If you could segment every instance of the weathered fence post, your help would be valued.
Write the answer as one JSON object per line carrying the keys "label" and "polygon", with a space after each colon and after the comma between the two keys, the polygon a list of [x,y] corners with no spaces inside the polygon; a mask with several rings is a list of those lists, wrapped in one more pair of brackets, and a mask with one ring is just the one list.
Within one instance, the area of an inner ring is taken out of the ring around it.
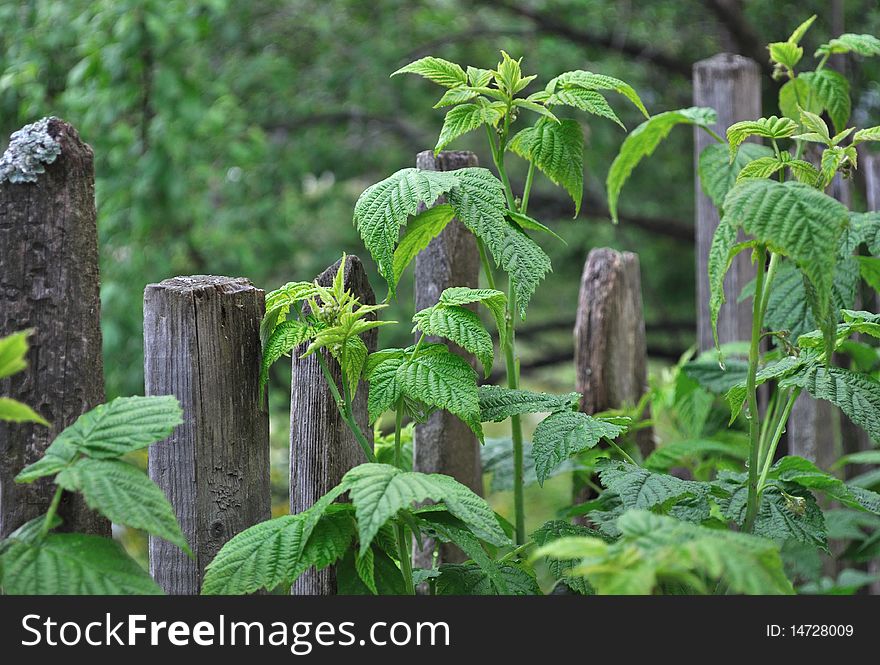
{"label": "weathered fence post", "polygon": [[[290,416],[290,513],[298,513],[310,507],[329,490],[338,484],[345,473],[353,467],[366,461],[364,453],[340,415],[315,355],[300,359],[306,346],[301,346],[292,353],[291,407]],[[312,568],[297,579],[292,590],[295,595],[331,595],[336,593],[335,570],[331,567],[318,572]],[[344,279],[345,287],[363,304],[375,304],[375,297],[362,263],[357,256],[349,255],[346,259]],[[368,424],[367,405],[367,386],[362,382],[355,398],[353,408],[357,422],[368,439],[372,441],[372,431]],[[338,261],[316,278],[319,284],[329,287],[340,266]],[[340,367],[328,353],[322,351],[338,387],[341,383]],[[369,351],[374,353],[377,343],[377,329],[364,333],[363,339]]]}
{"label": "weathered fence post", "polygon": [[[575,345],[576,388],[582,395],[581,410],[588,414],[637,404],[647,388],[647,353],[638,255],[630,252],[620,252],[607,248],[597,248],[590,251],[582,273],[574,333]],[[638,431],[636,440],[643,457],[649,455],[653,447],[651,429]]]}
{"label": "weathered fence post", "polygon": [[259,327],[264,310],[264,293],[245,279],[210,276],[175,277],[146,287],[144,297],[145,386],[147,395],[175,395],[183,406],[184,422],[167,440],[149,449],[149,474],[171,500],[184,533],[195,555],[194,561],[165,540],[150,537],[150,573],[168,594],[198,594],[205,568],[222,546],[237,533],[270,517],[268,415],[259,404],[259,370],[261,358]]}
{"label": "weathered fence post", "polygon": [[[720,54],[693,64],[693,98],[695,106],[703,106],[715,108],[719,116],[714,130],[723,136],[729,126],[739,121],[761,118],[761,77],[759,65],[752,60],[738,55]],[[718,213],[712,202],[702,190],[698,175],[695,179],[696,201],[696,262],[698,341],[701,352],[712,348],[713,340],[709,312],[708,255],[714,233],[719,221]],[[756,274],[747,251],[734,258],[725,281],[726,304],[722,307],[718,320],[719,339],[721,343],[749,340],[751,331],[751,306],[749,302],[737,304],[737,299],[742,289]],[[703,149],[715,140],[704,131],[695,127],[695,166]]]}
{"label": "weathered fence post", "polygon": [[[483,494],[479,443],[469,428],[460,420],[446,411],[437,411],[424,422],[415,427],[413,466],[416,471],[450,475],[479,494]],[[417,257],[415,263],[415,311],[435,305],[444,289],[455,286],[479,287],[480,260],[476,242],[472,234],[457,220],[453,220]],[[436,156],[429,150],[417,154],[416,165],[420,169],[434,171],[449,171],[478,165],[477,156],[470,152],[442,152]],[[434,543],[425,542],[423,549],[415,548],[413,566],[431,568]],[[459,549],[444,543],[440,547],[439,562],[461,562],[465,557]],[[473,356],[456,345],[449,343],[450,349],[475,364]],[[432,342],[446,341],[433,337],[427,337]]]}
{"label": "weathered fence post", "polygon": [[[47,118],[17,132],[0,162],[0,336],[33,328],[27,370],[0,382],[0,394],[26,402],[52,423],[52,427],[0,422],[0,538],[47,510],[53,492],[48,478],[28,485],[15,484],[12,479],[25,466],[37,460],[54,437],[84,412],[104,402],[104,392],[93,152],[72,126],[56,118]],[[64,530],[110,535],[109,522],[87,508],[79,495],[65,493],[60,509]]]}

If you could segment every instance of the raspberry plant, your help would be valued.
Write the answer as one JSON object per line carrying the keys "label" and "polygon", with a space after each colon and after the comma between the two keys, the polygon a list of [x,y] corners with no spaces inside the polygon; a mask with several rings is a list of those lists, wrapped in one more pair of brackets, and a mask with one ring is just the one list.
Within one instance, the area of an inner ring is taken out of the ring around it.
{"label": "raspberry plant", "polygon": [[[29,483],[41,478],[52,477],[56,487],[47,512],[21,526],[0,543],[0,591],[11,594],[157,594],[162,592],[147,572],[112,539],[88,534],[57,532],[62,521],[57,512],[64,491],[81,492],[89,506],[115,523],[144,531],[165,539],[191,554],[171,506],[161,489],[140,470],[119,458],[165,438],[182,422],[180,407],[175,397],[121,397],[85,413],[56,437],[40,459],[19,473],[15,482]],[[25,345],[23,334],[0,340],[0,355],[5,363],[15,351],[16,362],[3,367],[23,368]],[[46,422],[32,414],[27,417],[34,422]]]}

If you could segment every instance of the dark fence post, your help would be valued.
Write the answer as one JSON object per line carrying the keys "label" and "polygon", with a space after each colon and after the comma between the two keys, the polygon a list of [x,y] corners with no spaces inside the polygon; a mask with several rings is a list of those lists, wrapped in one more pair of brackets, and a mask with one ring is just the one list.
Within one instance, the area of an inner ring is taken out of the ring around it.
{"label": "dark fence post", "polygon": [[145,288],[144,302],[145,387],[147,395],[176,395],[184,410],[184,422],[166,441],[149,448],[149,476],[163,489],[173,505],[185,535],[195,554],[194,561],[165,540],[150,537],[150,572],[168,594],[198,594],[205,567],[228,540],[241,531],[270,517],[268,416],[259,403],[259,372],[261,357],[259,328],[264,309],[264,292],[252,286],[247,279],[210,276],[174,277]]}
{"label": "dark fence post", "polygon": [[[290,513],[298,513],[310,507],[324,494],[339,483],[343,475],[353,467],[366,461],[363,451],[342,419],[322,373],[316,356],[299,359],[305,347],[293,351],[290,422]],[[335,570],[331,567],[318,572],[313,569],[308,570],[294,583],[292,592],[297,595],[331,595],[336,593]],[[375,297],[362,263],[356,255],[346,257],[345,286],[364,304],[375,304]],[[353,406],[357,422],[368,439],[372,441],[372,431],[368,424],[367,405],[367,385],[361,382]],[[316,278],[319,284],[329,287],[340,266],[338,261]],[[322,351],[338,387],[341,380],[339,365],[327,353]],[[366,332],[363,338],[369,352],[375,352],[377,343],[377,329]]]}
{"label": "dark fence post", "polygon": [[[647,352],[638,255],[630,252],[620,252],[607,248],[598,248],[590,251],[583,270],[574,332],[575,350],[576,388],[582,394],[581,411],[590,414],[637,404],[647,388]],[[645,429],[638,432],[636,441],[643,456],[647,456],[653,448],[651,429]]]}
{"label": "dark fence post", "polygon": [[[0,382],[0,395],[12,397],[30,405],[51,423],[52,427],[0,422],[0,538],[47,510],[53,491],[48,479],[23,486],[12,481],[21,468],[37,460],[54,437],[84,412],[105,401],[104,390],[93,154],[72,126],[54,117],[24,127],[15,135],[0,164],[0,336],[33,328],[27,370]],[[109,522],[88,509],[79,495],[65,493],[60,510],[64,530],[110,535]]]}
{"label": "dark fence post", "polygon": [[[728,127],[738,121],[761,118],[761,75],[759,65],[752,60],[738,55],[720,54],[693,64],[693,99],[695,105],[711,107],[717,110],[718,118],[714,130],[723,137]],[[701,351],[712,349],[713,341],[708,305],[709,289],[707,268],[709,251],[714,233],[719,221],[718,211],[702,190],[698,175],[695,175],[696,205],[696,262],[698,342]],[[737,299],[742,289],[756,274],[747,251],[734,259],[725,281],[726,304],[722,307],[718,320],[718,334],[721,343],[749,340],[751,331],[751,306],[748,302],[737,304]],[[695,127],[695,167],[701,151],[714,140],[701,129]]]}
{"label": "dark fence post", "polygon": [[[442,473],[453,477],[479,494],[483,493],[479,443],[469,428],[459,419],[445,411],[437,411],[425,421],[415,427],[413,470],[428,473]],[[453,220],[417,257],[415,263],[415,311],[435,305],[444,289],[455,286],[477,288],[479,284],[480,261],[476,242],[472,234],[457,220]],[[435,156],[431,150],[418,153],[415,164],[420,169],[434,171],[449,171],[479,165],[476,155],[470,152],[442,152]],[[422,549],[415,548],[413,566],[432,568],[434,542],[427,541]],[[442,544],[439,553],[439,563],[464,561],[464,554],[455,546]],[[450,349],[475,364],[473,356],[456,345],[449,343]],[[428,337],[429,342],[446,341],[433,337]]]}

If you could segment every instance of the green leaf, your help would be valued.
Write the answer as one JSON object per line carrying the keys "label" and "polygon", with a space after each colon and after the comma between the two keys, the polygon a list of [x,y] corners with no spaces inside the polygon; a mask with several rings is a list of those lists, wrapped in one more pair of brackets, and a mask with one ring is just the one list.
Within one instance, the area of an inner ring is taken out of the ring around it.
{"label": "green leaf", "polygon": [[737,178],[737,181],[747,178],[768,178],[772,176],[784,167],[786,164],[774,156],[768,156],[752,161],[743,168]]}
{"label": "green leaf", "polygon": [[464,134],[474,130],[485,124],[493,127],[503,116],[503,111],[487,103],[477,104],[462,104],[451,109],[447,114],[434,152],[435,156],[452,141]]}
{"label": "green leaf", "polygon": [[[793,484],[788,484],[784,488],[770,483],[762,492],[753,533],[782,544],[791,540],[827,550],[824,520],[821,510],[810,492]],[[722,503],[721,508],[724,515],[741,526],[745,518],[748,491],[744,483]]]}
{"label": "green leaf", "polygon": [[355,568],[359,578],[370,591],[374,595],[378,595],[375,577],[375,565],[374,550],[368,547],[363,553],[355,552]]}
{"label": "green leaf", "polygon": [[468,79],[466,74],[459,65],[437,57],[427,56],[413,62],[395,71],[391,76],[406,73],[414,73],[445,87],[450,88],[468,84]]}
{"label": "green leaf", "polygon": [[272,332],[288,315],[291,307],[316,296],[318,292],[316,284],[308,282],[290,282],[266,295],[266,312],[261,323],[261,343],[265,347]]}
{"label": "green leaf", "polygon": [[[482,470],[484,474],[491,474],[490,492],[511,491],[515,486],[514,463],[514,454],[512,440],[508,438],[486,438],[485,444],[480,447]],[[533,447],[529,441],[525,441],[523,447],[523,484],[527,486],[537,484],[537,478],[533,453]],[[583,467],[572,460],[567,460],[550,471],[547,478],[553,477],[574,471]]]}
{"label": "green leaf", "polygon": [[492,385],[485,385],[479,387],[479,399],[482,422],[501,422],[514,415],[519,415],[527,413],[553,413],[570,409],[580,399],[581,395],[575,392],[560,396],[544,393],[539,393],[518,389],[510,389]]}
{"label": "green leaf", "polygon": [[[760,386],[769,381],[783,379],[811,362],[811,359],[801,356],[785,356],[778,360],[771,362],[759,370],[756,375],[756,386]],[[729,389],[725,397],[729,405],[731,412],[730,424],[732,424],[740,412],[747,395],[746,379],[744,379]]]}
{"label": "green leaf", "polygon": [[773,139],[787,138],[795,134],[798,128],[797,123],[791,119],[784,117],[771,116],[752,121],[743,121],[735,123],[727,129],[727,135],[731,162],[735,157],[739,146],[750,136],[756,136]]}
{"label": "green leaf", "polygon": [[858,130],[853,134],[852,145],[857,145],[860,143],[868,141],[880,141],[880,126],[876,126]]}
{"label": "green leaf", "polygon": [[720,208],[726,195],[736,182],[738,177],[746,165],[757,160],[772,158],[774,154],[771,148],[754,143],[745,143],[740,146],[733,161],[730,161],[728,148],[720,143],[711,143],[701,153],[699,159],[698,172],[702,189],[716,207]]}
{"label": "green leaf", "polygon": [[876,291],[880,292],[880,258],[870,257],[858,256],[854,258],[859,262],[860,275],[870,287]]}
{"label": "green leaf", "polygon": [[803,48],[794,43],[786,41],[787,42],[772,42],[768,46],[771,61],[781,64],[790,69],[793,69],[801,59],[803,55]]}
{"label": "green leaf", "polygon": [[470,427],[482,442],[483,436],[479,418],[479,402],[475,371],[466,360],[451,352],[441,345],[436,345],[436,351],[421,353],[401,364],[397,369],[395,380],[401,392],[411,398],[432,406],[446,410],[458,417]]}
{"label": "green leaf", "polygon": [[748,362],[741,360],[728,360],[722,369],[715,357],[709,357],[709,354],[705,354],[701,357],[682,366],[682,370],[687,376],[695,381],[703,388],[713,393],[720,394],[726,393],[730,388],[737,384],[745,381],[748,369]]}
{"label": "green leaf", "polygon": [[5,593],[16,595],[127,595],[162,594],[161,590],[145,570],[127,555],[119,544],[108,538],[76,533],[50,533],[45,538],[31,542],[14,540],[0,557],[0,585]]}
{"label": "green leaf", "polygon": [[510,591],[500,567],[496,563],[486,552],[478,540],[468,531],[463,523],[445,512],[432,510],[419,513],[419,526],[441,541],[454,543],[483,571],[494,587],[496,592],[501,595],[508,595]]}
{"label": "green leaf", "polygon": [[793,182],[780,183],[772,180],[752,179],[737,184],[725,198],[724,207],[725,220],[735,227],[739,227],[775,252],[783,254],[793,259],[814,288],[816,296],[814,314],[821,321],[831,302],[834,275],[841,235],[848,222],[848,211],[843,204],[805,184]]}
{"label": "green leaf", "polygon": [[794,44],[799,44],[804,35],[811,26],[817,17],[815,14],[809,18],[802,22],[793,32],[788,39],[788,42]]}
{"label": "green leaf", "polygon": [[747,243],[737,243],[738,228],[725,217],[719,223],[714,233],[708,256],[708,271],[710,294],[709,303],[710,319],[715,347],[720,350],[720,346],[717,327],[719,313],[726,300],[724,289],[724,279],[736,255],[748,247]]}
{"label": "green leaf", "polygon": [[880,494],[859,488],[851,488],[841,480],[821,470],[809,460],[795,456],[786,456],[774,464],[770,472],[769,477],[797,484],[807,489],[824,493],[830,498],[848,507],[880,514]]}
{"label": "green leaf", "polygon": [[830,69],[824,69],[814,72],[806,72],[800,75],[809,85],[815,98],[822,108],[826,110],[833,123],[836,132],[842,132],[846,127],[851,111],[851,103],[849,82],[842,74]]}
{"label": "green leaf", "polygon": [[[405,595],[406,591],[403,577],[397,563],[383,550],[375,546],[371,548],[373,553],[373,578],[375,582],[376,592],[380,595]],[[353,595],[374,595],[373,590],[367,587],[360,576],[357,567],[357,552],[348,550],[336,568],[337,593],[344,596]]]}
{"label": "green leaf", "polygon": [[288,320],[280,323],[273,329],[264,347],[260,371],[260,387],[261,395],[260,399],[262,404],[263,395],[269,376],[269,369],[275,362],[283,356],[289,355],[295,348],[309,339],[313,333],[311,327],[306,324],[296,320]]}
{"label": "green leaf", "polygon": [[4,337],[0,337],[0,379],[10,376],[27,368],[26,356],[28,349],[27,337],[33,332],[28,330],[11,334]]}
{"label": "green leaf", "polygon": [[[485,572],[475,563],[454,564],[444,563],[439,566],[440,575],[436,578],[435,585],[437,595],[468,595],[481,596],[498,594],[497,589]],[[526,569],[519,565],[507,563],[500,566],[500,573],[508,590],[509,595],[540,595],[540,589],[532,571]]]}
{"label": "green leaf", "polygon": [[880,39],[868,34],[859,34],[845,33],[831,40],[826,44],[821,45],[816,51],[816,55],[852,53],[865,57],[880,55]]}
{"label": "green leaf", "polygon": [[393,261],[392,280],[388,283],[393,294],[406,267],[415,259],[419,252],[426,248],[434,238],[439,235],[456,214],[450,205],[442,204],[428,209],[414,217],[408,224],[405,232],[393,254]]}
{"label": "green leaf", "polygon": [[521,230],[507,221],[505,214],[507,207],[501,182],[485,168],[470,167],[452,172],[458,179],[458,184],[448,195],[448,200],[455,210],[460,221],[485,243],[497,265],[507,272],[512,281],[520,314],[524,317],[528,303],[537,286],[551,268],[549,258],[543,250]]}
{"label": "green leaf", "polygon": [[371,354],[367,361],[367,378],[369,382],[368,401],[368,407],[369,419],[371,423],[375,422],[384,412],[392,408],[400,398],[401,390],[397,380],[397,371],[405,362],[401,351],[399,355],[380,356],[381,360],[370,369],[371,360],[378,354]]}
{"label": "green leaf", "polygon": [[458,86],[460,87],[451,88],[446,91],[439,101],[435,104],[433,108],[441,108],[447,106],[461,104],[469,101],[480,94],[478,90],[468,86]]}
{"label": "green leaf", "polygon": [[583,194],[583,162],[584,144],[582,128],[578,122],[570,119],[566,119],[556,122],[542,120],[534,125],[519,132],[509,144],[510,149],[525,159],[531,162],[555,184],[563,187],[569,194],[576,206],[575,217],[579,212]]}
{"label": "green leaf", "polygon": [[516,99],[512,102],[514,106],[527,109],[540,115],[555,123],[559,123],[559,119],[548,109],[542,104],[526,99]]}
{"label": "green leaf", "polygon": [[744,445],[737,445],[732,441],[723,441],[707,439],[690,439],[665,444],[655,449],[644,462],[645,469],[655,472],[667,472],[672,468],[678,466],[687,467],[708,457],[716,457],[744,461],[748,458],[748,447]]}
{"label": "green leaf", "polygon": [[875,442],[880,442],[880,382],[868,375],[857,373],[838,367],[827,367],[820,365],[809,365],[796,373],[788,376],[779,383],[781,387],[797,386],[807,390],[813,397],[831,402],[837,406],[856,424],[863,428]]}
{"label": "green leaf", "polygon": [[416,313],[412,320],[416,325],[412,331],[420,330],[426,334],[441,337],[453,342],[475,356],[483,364],[484,376],[488,376],[492,368],[494,360],[494,349],[492,339],[476,313],[459,305],[445,305],[439,304],[425,309]]}
{"label": "green leaf", "polygon": [[467,75],[469,84],[475,87],[484,87],[489,85],[493,77],[493,73],[492,70],[477,68],[468,65],[467,70]]}
{"label": "green leaf", "polygon": [[551,93],[560,89],[571,88],[581,88],[587,90],[612,90],[620,94],[630,101],[646,118],[651,118],[641,100],[633,88],[622,80],[612,77],[583,70],[577,70],[564,73],[549,82],[546,90]]}
{"label": "green leaf", "polygon": [[691,593],[712,593],[721,582],[734,593],[757,594],[790,594],[794,591],[784,573],[778,546],[767,540],[746,534],[706,528],[640,510],[630,510],[617,520],[621,533],[620,540],[610,544],[599,538],[581,537],[560,538],[536,550],[532,558],[546,556],[574,562],[571,574],[584,577],[602,595],[634,594],[643,595],[654,594],[666,584],[682,585]]}
{"label": "green leaf", "polygon": [[[602,460],[597,467],[599,477],[604,487],[619,497],[625,509],[644,509],[665,511],[686,499],[694,499],[704,502],[713,488],[707,483],[683,480],[664,473],[657,473],[624,462],[611,460]],[[705,512],[708,518],[708,505]]]}
{"label": "green leaf", "polygon": [[458,184],[457,172],[438,172],[407,168],[399,171],[382,181],[373,185],[362,193],[355,205],[354,222],[366,247],[377,264],[380,273],[387,282],[393,282],[393,255],[400,233],[400,227],[405,225],[409,217],[416,214],[420,205],[431,206],[441,196],[447,193]]}
{"label": "green leaf", "polygon": [[533,438],[533,453],[536,465],[536,472],[539,484],[543,484],[551,471],[565,460],[579,452],[593,447],[604,437],[614,439],[627,430],[625,426],[593,417],[581,412],[569,411],[560,411],[547,417],[537,426]]}
{"label": "green leaf", "polygon": [[89,507],[97,511],[115,523],[142,530],[166,540],[191,555],[191,551],[177,521],[174,510],[162,490],[140,470],[123,461],[82,458],[59,473],[55,479],[56,484],[65,489],[82,493]]}
{"label": "green leaf", "polygon": [[[601,534],[597,531],[584,526],[572,524],[562,520],[553,520],[545,523],[531,535],[531,539],[541,548],[561,538],[578,537],[586,537],[601,538]],[[559,559],[552,557],[546,557],[549,570],[554,578],[564,583],[574,592],[581,595],[594,595],[596,590],[582,577],[569,574],[576,565],[569,559]]]}
{"label": "green leaf", "polygon": [[538,231],[550,235],[566,245],[568,244],[562,237],[557,234],[550,228],[531,217],[522,213],[508,210],[506,214],[511,221],[522,230],[527,230]]}
{"label": "green leaf", "polygon": [[390,465],[367,463],[358,466],[346,473],[339,486],[348,491],[355,508],[359,534],[360,550],[362,554],[373,540],[381,527],[401,510],[408,509],[414,504],[429,500],[444,503],[448,512],[462,520],[475,535],[495,545],[502,546],[510,543],[487,503],[469,489],[449,476],[402,471]]}
{"label": "green leaf", "polygon": [[286,515],[257,524],[239,533],[224,545],[207,567],[201,591],[202,595],[239,595],[253,593],[261,589],[270,590],[280,587],[288,587],[311,566],[322,569],[338,560],[349,548],[355,533],[355,524],[352,518],[350,505],[330,505],[321,502],[311,509],[295,515]]}
{"label": "green leaf", "polygon": [[119,397],[82,415],[56,438],[46,451],[44,458],[24,469],[16,478],[17,482],[29,482],[39,477],[56,473],[73,460],[77,453],[98,459],[113,459],[148,446],[169,436],[177,425],[182,424],[182,412],[176,398],[172,396],[152,396],[148,397]]}
{"label": "green leaf", "polygon": [[493,315],[502,345],[505,344],[507,329],[505,317],[507,298],[503,292],[492,289],[474,289],[467,287],[451,287],[444,290],[440,295],[439,303],[443,305],[465,305],[473,303],[483,304]]}
{"label": "green leaf", "polygon": [[708,127],[716,122],[715,112],[710,108],[693,107],[674,111],[665,112],[654,116],[639,125],[626,137],[617,156],[610,167],[606,183],[608,195],[608,202],[612,220],[618,222],[617,207],[620,191],[634,169],[643,158],[651,155],[659,144],[676,125],[687,124]]}
{"label": "green leaf", "polygon": [[823,109],[819,101],[810,94],[810,84],[801,75],[796,78],[789,80],[779,90],[778,104],[781,113],[786,117],[799,122],[801,118],[801,109],[816,114],[821,113]]}
{"label": "green leaf", "polygon": [[5,397],[0,397],[0,421],[14,422],[18,423],[29,422],[33,422],[44,426],[49,427],[50,423],[28,406],[16,400]]}
{"label": "green leaf", "polygon": [[549,96],[546,102],[547,106],[563,105],[571,107],[611,120],[625,130],[624,125],[603,96],[599,92],[578,87],[559,88]]}

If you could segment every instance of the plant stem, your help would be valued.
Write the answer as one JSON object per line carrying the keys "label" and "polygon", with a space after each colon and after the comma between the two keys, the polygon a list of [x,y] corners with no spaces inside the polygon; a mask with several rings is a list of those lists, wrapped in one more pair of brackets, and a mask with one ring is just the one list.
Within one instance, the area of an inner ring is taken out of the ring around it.
{"label": "plant stem", "polygon": [[701,128],[718,142],[724,144],[729,143],[717,133],[708,127],[702,126]]}
{"label": "plant stem", "polygon": [[[404,525],[399,519],[395,524],[396,537],[401,568],[407,595],[415,595],[412,571],[410,545]],[[397,401],[395,427],[394,452],[394,463],[397,468],[401,469],[401,431],[404,412],[404,404],[402,398]]]}
{"label": "plant stem", "polygon": [[615,442],[611,438],[606,438],[605,441],[629,463],[635,466],[639,466],[639,464],[627,453]]}
{"label": "plant stem", "polygon": [[532,186],[535,169],[535,165],[533,161],[530,161],[521,201],[520,210],[521,214],[526,214],[529,201],[530,193]]}
{"label": "plant stem", "polygon": [[43,523],[40,530],[39,537],[42,538],[50,531],[53,520],[57,512],[63,492],[63,488],[59,486],[56,489],[47,512]]}
{"label": "plant stem", "polygon": [[776,423],[773,436],[767,449],[763,462],[763,466],[758,483],[758,488],[759,496],[764,486],[780,439],[785,430],[787,422],[794,404],[801,391],[800,386],[790,390],[784,407]]}
{"label": "plant stem", "polygon": [[484,242],[479,238],[477,238],[477,245],[483,270],[486,277],[488,287],[491,289],[496,290],[496,284],[493,271],[486,250]]}
{"label": "plant stem", "polygon": [[748,495],[744,529],[747,533],[752,531],[758,508],[758,472],[760,445],[760,416],[757,399],[757,385],[756,378],[760,353],[760,348],[764,294],[764,285],[766,254],[766,248],[762,246],[757,248],[757,257],[756,264],[758,268],[753,303],[753,314],[747,383],[750,449],[748,475]]}
{"label": "plant stem", "polygon": [[371,445],[361,430],[354,416],[351,404],[351,400],[348,394],[347,382],[343,379],[342,383],[345,396],[340,395],[338,388],[320,349],[316,355],[326,382],[329,388],[342,418],[351,431],[362,448],[369,462],[376,462],[376,458]]}

